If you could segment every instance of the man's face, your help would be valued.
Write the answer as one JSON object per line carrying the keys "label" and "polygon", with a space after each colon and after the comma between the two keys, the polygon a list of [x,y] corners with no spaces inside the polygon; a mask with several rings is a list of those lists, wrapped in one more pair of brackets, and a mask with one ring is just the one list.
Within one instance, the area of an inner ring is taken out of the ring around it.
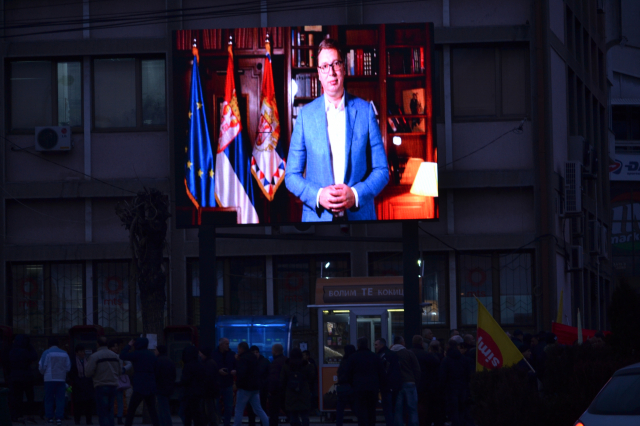
{"label": "man's face", "polygon": [[380,351],[383,347],[383,346],[379,340],[376,340],[374,343],[374,348],[376,353]]}
{"label": "man's face", "polygon": [[303,358],[305,361],[309,361],[309,356],[308,354],[303,352]]}
{"label": "man's face", "polygon": [[86,355],[84,350],[80,350],[76,352],[77,357],[80,359],[84,359]]}
{"label": "man's face", "polygon": [[[244,351],[244,350],[242,346],[240,345],[238,345],[237,350],[237,354],[239,355],[245,352]],[[228,343],[227,344],[228,346]]]}
{"label": "man's face", "polygon": [[221,352],[225,352],[229,350],[229,341],[228,339],[224,339],[219,342],[219,347],[221,351]]}
{"label": "man's face", "polygon": [[[331,100],[337,100],[342,97],[344,89],[344,65],[339,69],[335,69],[338,67],[329,67],[326,74],[319,71],[319,79],[322,85],[325,95]],[[318,66],[320,67],[332,64],[336,61],[341,61],[342,59],[336,49],[323,49],[318,56]]]}
{"label": "man's face", "polygon": [[423,335],[423,338],[428,341],[431,341],[433,337],[433,332],[430,330],[426,331],[425,331]]}
{"label": "man's face", "polygon": [[261,357],[260,356],[260,354],[259,350],[254,350],[253,353],[256,357],[257,358]]}

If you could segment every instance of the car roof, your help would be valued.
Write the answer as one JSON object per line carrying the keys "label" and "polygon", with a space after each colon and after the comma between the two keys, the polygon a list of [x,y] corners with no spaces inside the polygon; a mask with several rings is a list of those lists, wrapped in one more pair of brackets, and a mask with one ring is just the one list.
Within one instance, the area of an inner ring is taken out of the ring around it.
{"label": "car roof", "polygon": [[636,374],[640,374],[640,363],[636,363],[618,370],[612,376],[632,375]]}

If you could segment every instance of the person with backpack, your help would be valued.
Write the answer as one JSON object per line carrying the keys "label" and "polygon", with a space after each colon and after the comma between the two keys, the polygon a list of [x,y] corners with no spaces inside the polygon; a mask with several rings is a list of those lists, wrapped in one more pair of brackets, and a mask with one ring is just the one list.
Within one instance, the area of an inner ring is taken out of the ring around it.
{"label": "person with backpack", "polygon": [[260,400],[260,391],[261,379],[259,375],[259,365],[257,357],[250,351],[247,342],[243,342],[238,343],[237,351],[236,374],[237,379],[236,384],[237,390],[234,425],[241,425],[244,411],[247,403],[251,404],[254,413],[258,415],[263,425],[268,425],[268,418],[261,405]]}
{"label": "person with backpack", "polygon": [[381,361],[383,369],[383,375],[381,385],[380,384],[382,407],[386,426],[394,426],[395,406],[397,395],[402,385],[400,367],[398,355],[394,352],[390,350],[384,338],[379,338],[375,343],[375,350],[377,355]]}
{"label": "person with backpack", "polygon": [[290,419],[291,426],[309,426],[309,411],[311,407],[310,399],[311,397],[311,390],[310,385],[313,381],[315,372],[312,366],[308,362],[303,359],[302,351],[298,348],[293,348],[290,353],[290,357],[283,366],[280,379],[282,388],[285,389],[285,409]]}

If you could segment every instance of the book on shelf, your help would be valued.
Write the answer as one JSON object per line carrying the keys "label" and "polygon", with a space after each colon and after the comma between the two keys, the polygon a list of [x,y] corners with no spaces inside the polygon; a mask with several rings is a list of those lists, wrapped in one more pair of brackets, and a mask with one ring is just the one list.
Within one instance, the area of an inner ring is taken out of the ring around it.
{"label": "book on shelf", "polygon": [[[405,114],[416,115],[424,114],[425,100],[425,88],[414,88],[416,89],[404,90],[403,93],[403,108]],[[410,118],[408,120],[411,133],[412,132],[425,132],[426,128],[424,118]]]}
{"label": "book on shelf", "polygon": [[399,106],[394,104],[388,107],[388,111],[389,115],[394,117],[388,117],[392,122],[390,126],[393,132],[411,132],[411,128],[409,122],[403,117],[403,113]]}
{"label": "book on shelf", "polygon": [[318,97],[321,92],[320,87],[321,84],[318,78],[318,74],[306,73],[300,73],[295,76],[295,81],[297,88],[295,95],[296,98],[313,98]]}
{"label": "book on shelf", "polygon": [[377,75],[377,53],[376,49],[350,49],[347,53],[347,57],[345,61],[345,66],[347,71],[347,75],[354,76],[366,76]]}
{"label": "book on shelf", "polygon": [[424,73],[424,48],[413,48],[391,49],[387,50],[387,74],[419,74]]}

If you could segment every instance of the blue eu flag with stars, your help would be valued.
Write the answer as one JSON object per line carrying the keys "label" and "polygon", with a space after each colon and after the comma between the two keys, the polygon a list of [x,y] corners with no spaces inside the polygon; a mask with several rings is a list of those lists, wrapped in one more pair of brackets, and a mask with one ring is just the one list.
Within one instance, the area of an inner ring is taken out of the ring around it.
{"label": "blue eu flag with stars", "polygon": [[193,47],[194,54],[192,72],[189,109],[189,126],[187,142],[185,149],[185,183],[187,194],[197,209],[207,207],[216,207],[214,176],[215,165],[213,152],[211,147],[199,74],[197,49]]}

